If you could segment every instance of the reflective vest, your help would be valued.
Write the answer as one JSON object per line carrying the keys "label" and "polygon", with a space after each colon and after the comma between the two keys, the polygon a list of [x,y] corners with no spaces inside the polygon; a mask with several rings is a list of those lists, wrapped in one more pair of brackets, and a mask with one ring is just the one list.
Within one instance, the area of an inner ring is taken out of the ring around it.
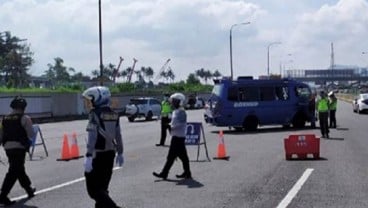
{"label": "reflective vest", "polygon": [[321,98],[318,102],[317,108],[318,112],[327,112],[329,109],[328,103],[328,99],[326,98]]}
{"label": "reflective vest", "polygon": [[164,117],[168,117],[172,112],[171,106],[169,102],[167,101],[162,101],[161,106],[161,116]]}
{"label": "reflective vest", "polygon": [[329,101],[329,109],[332,110],[336,110],[337,108],[337,99],[335,98],[331,98]]}

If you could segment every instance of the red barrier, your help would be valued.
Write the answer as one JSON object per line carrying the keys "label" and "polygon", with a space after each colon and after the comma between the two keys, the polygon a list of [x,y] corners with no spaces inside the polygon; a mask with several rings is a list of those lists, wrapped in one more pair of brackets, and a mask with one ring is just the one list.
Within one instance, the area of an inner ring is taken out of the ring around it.
{"label": "red barrier", "polygon": [[297,155],[298,159],[306,159],[308,155],[308,154],[312,154],[314,159],[318,159],[320,154],[320,139],[316,138],[314,134],[307,134],[303,135],[290,135],[289,138],[285,138],[284,140],[285,154],[287,160],[288,160],[292,159],[293,154]]}

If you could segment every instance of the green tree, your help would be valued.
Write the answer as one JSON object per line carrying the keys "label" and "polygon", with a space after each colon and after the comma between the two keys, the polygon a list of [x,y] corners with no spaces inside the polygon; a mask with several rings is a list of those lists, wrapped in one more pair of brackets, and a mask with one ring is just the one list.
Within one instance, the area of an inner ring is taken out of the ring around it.
{"label": "green tree", "polygon": [[215,72],[211,75],[217,79],[223,75],[217,70],[215,70]]}
{"label": "green tree", "polygon": [[49,79],[53,86],[63,86],[67,85],[72,81],[70,73],[75,73],[75,69],[71,67],[67,68],[69,67],[64,66],[64,61],[62,58],[58,57],[57,57],[55,58],[54,59],[55,64],[48,64],[48,69],[49,70],[45,71],[45,76]]}
{"label": "green tree", "polygon": [[187,78],[186,83],[189,84],[194,84],[192,85],[200,84],[200,80],[198,79],[194,73],[190,73]]}
{"label": "green tree", "polygon": [[34,53],[30,51],[30,46],[24,43],[25,40],[23,40],[15,36],[12,36],[10,32],[6,32],[4,33],[0,33],[0,75],[2,79],[5,83],[7,87],[27,87],[29,84],[30,76],[27,72],[34,61],[32,57]]}

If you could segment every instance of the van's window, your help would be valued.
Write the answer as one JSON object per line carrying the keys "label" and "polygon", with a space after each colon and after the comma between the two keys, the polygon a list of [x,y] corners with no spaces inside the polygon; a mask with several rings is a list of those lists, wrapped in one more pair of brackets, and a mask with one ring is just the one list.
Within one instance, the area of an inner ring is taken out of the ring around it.
{"label": "van's window", "polygon": [[296,89],[296,96],[299,97],[310,99],[308,98],[311,96],[311,92],[310,88],[302,86],[297,86]]}
{"label": "van's window", "polygon": [[228,89],[228,98],[226,98],[230,101],[238,101],[238,88],[234,86],[230,87]]}
{"label": "van's window", "polygon": [[271,101],[276,100],[275,92],[274,87],[261,87],[260,90],[260,100],[263,101]]}
{"label": "van's window", "polygon": [[279,100],[288,100],[289,98],[289,92],[288,87],[283,87],[279,86],[281,87],[277,87],[275,88],[276,94],[276,99]]}
{"label": "van's window", "polygon": [[257,87],[243,87],[239,88],[239,100],[242,101],[258,101],[259,99],[259,88]]}
{"label": "van's window", "polygon": [[213,87],[212,94],[219,96],[221,95],[221,93],[222,85],[217,84]]}

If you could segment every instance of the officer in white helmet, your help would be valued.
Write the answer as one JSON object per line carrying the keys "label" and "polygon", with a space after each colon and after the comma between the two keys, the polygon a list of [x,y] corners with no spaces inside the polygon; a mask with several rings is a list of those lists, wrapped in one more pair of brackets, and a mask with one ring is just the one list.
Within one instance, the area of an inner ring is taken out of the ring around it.
{"label": "officer in white helmet", "polygon": [[108,189],[114,164],[114,159],[117,152],[116,163],[120,166],[122,166],[124,162],[123,153],[123,145],[119,120],[119,114],[110,108],[111,100],[111,95],[108,87],[98,86],[85,90],[82,95],[85,99],[85,102],[90,111],[88,124],[86,129],[88,133],[87,150],[86,156],[84,164],[87,191],[90,197],[95,200],[95,208],[109,207],[114,208],[118,208],[115,202],[110,198]]}
{"label": "officer in white helmet", "polygon": [[192,178],[190,169],[189,160],[186,149],[185,142],[186,130],[187,120],[187,116],[185,111],[183,107],[185,100],[185,96],[181,93],[175,93],[170,96],[169,101],[173,107],[172,118],[170,125],[171,125],[171,134],[172,138],[166,162],[161,172],[159,173],[153,172],[153,175],[159,178],[166,180],[170,170],[174,162],[177,157],[182,161],[184,171],[181,175],[176,175],[177,178],[183,178],[188,179]]}

